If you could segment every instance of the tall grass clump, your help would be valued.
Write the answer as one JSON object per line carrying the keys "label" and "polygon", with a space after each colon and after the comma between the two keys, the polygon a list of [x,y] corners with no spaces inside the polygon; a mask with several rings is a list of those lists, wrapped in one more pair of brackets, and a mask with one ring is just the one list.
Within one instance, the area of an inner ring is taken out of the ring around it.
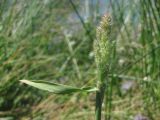
{"label": "tall grass clump", "polygon": [[[24,116],[26,116],[31,113],[31,110],[33,106],[38,104],[46,97],[46,93],[39,91],[38,92],[33,89],[29,87],[25,87],[19,83],[19,79],[24,79],[22,78],[31,79],[57,79],[57,80],[61,79],[60,74],[65,74],[64,82],[70,74],[75,74],[70,71],[71,65],[69,69],[64,71],[63,73],[57,72],[61,67],[62,63],[66,60],[66,56],[68,55],[68,51],[65,47],[64,37],[62,35],[61,26],[66,26],[61,22],[68,17],[71,12],[71,8],[67,7],[64,11],[63,9],[67,2],[62,0],[55,2],[54,0],[48,1],[38,1],[26,0],[28,1],[20,0],[2,0],[0,3],[0,66],[0,118],[6,116],[11,116],[15,119],[20,119]],[[54,63],[54,68],[52,67]],[[61,18],[59,21],[59,17]],[[36,94],[33,93],[36,92]]]}

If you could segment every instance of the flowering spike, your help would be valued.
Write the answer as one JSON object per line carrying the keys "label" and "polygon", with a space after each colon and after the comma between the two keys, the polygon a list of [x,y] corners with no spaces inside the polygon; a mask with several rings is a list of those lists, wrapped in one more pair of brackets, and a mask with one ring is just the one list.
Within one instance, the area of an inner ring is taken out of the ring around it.
{"label": "flowering spike", "polygon": [[96,39],[94,43],[94,45],[95,59],[98,69],[101,71],[106,71],[107,67],[109,63],[109,59],[111,50],[112,43],[111,43],[112,41],[110,40],[111,28],[111,17],[108,15],[104,15],[102,18],[102,19],[98,27],[97,28],[96,35]]}

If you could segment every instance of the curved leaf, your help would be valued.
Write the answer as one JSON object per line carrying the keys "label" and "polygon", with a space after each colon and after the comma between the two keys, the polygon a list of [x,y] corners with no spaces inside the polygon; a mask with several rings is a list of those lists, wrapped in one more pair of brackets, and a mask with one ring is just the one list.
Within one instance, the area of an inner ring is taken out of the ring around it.
{"label": "curved leaf", "polygon": [[90,87],[86,87],[78,88],[66,85],[65,85],[54,83],[44,81],[34,80],[19,80],[22,82],[29,85],[37,88],[43,90],[51,92],[57,94],[68,94],[76,92],[93,92],[99,90],[96,88]]}

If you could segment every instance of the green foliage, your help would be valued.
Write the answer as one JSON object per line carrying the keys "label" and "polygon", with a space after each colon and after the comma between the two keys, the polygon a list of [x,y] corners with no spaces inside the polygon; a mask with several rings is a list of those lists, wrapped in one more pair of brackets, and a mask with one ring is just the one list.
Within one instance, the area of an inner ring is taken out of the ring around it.
{"label": "green foliage", "polygon": [[86,87],[78,88],[70,86],[60,84],[52,83],[44,81],[38,81],[40,80],[36,81],[32,80],[33,81],[25,80],[21,80],[21,82],[22,82],[29,85],[37,88],[43,90],[51,92],[57,94],[70,94],[76,92],[92,92],[97,91],[97,88]]}
{"label": "green foliage", "polygon": [[[94,61],[93,52],[93,39],[96,39],[95,29],[104,8],[104,13],[107,11],[112,17],[112,26],[110,38],[103,39],[111,41],[102,43],[102,48],[109,43],[111,47],[112,40],[116,41],[115,48],[117,49],[110,52],[102,50],[98,55],[104,54],[101,67],[104,79],[107,72],[106,88],[104,102],[102,106],[102,120],[106,115],[108,119],[119,120],[124,120],[135,119],[136,114],[140,114],[152,120],[156,120],[160,118],[160,86],[159,82],[160,76],[160,31],[160,4],[159,0],[107,0],[103,5],[101,0],[95,0],[96,2],[89,0],[82,1],[80,0],[72,1],[75,5],[76,9],[79,13],[80,17],[77,18],[77,14],[68,0],[35,0],[1,0],[0,3],[0,119],[11,119],[15,120],[22,119],[31,119],[35,120],[39,119],[56,120],[90,120],[94,119],[95,92],[76,92],[68,96],[67,94],[61,95],[50,94],[25,85],[18,81],[22,79],[33,80],[41,80],[48,81],[52,83],[60,83],[60,85],[66,85],[77,86],[81,89],[79,86],[96,86],[95,81],[99,80],[100,76],[96,74],[100,69],[95,72],[97,66]],[[105,71],[109,67],[109,72]],[[111,58],[107,55],[112,55]],[[106,64],[109,59],[111,60]],[[108,34],[104,31],[106,35]]]}

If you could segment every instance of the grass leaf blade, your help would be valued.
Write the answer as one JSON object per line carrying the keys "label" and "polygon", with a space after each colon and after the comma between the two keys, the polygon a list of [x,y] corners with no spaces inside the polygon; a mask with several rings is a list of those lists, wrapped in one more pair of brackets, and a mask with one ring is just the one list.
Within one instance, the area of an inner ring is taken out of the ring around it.
{"label": "grass leaf blade", "polygon": [[32,80],[20,80],[21,82],[34,87],[42,90],[51,92],[57,94],[70,94],[76,92],[92,92],[97,91],[97,88],[88,87],[82,88],[78,88],[70,86],[60,84],[43,81],[35,80],[30,81]]}

